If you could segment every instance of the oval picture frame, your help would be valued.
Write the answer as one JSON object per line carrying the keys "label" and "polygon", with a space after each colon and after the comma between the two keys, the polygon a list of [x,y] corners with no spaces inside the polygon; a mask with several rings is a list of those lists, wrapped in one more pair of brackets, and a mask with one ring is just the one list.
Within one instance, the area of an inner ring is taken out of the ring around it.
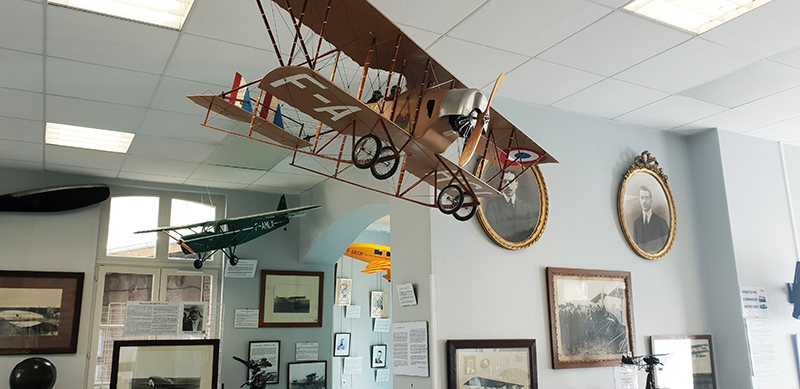
{"label": "oval picture frame", "polygon": [[[501,247],[510,250],[522,250],[531,246],[539,240],[545,229],[549,212],[549,201],[546,184],[542,172],[538,166],[533,166],[528,169],[524,169],[511,167],[506,169],[506,173],[523,174],[517,180],[516,197],[519,201],[520,207],[515,207],[514,213],[522,213],[529,216],[514,220],[510,220],[502,215],[501,206],[508,206],[504,196],[493,198],[482,199],[477,211],[477,216],[481,226],[491,240]],[[490,187],[498,188],[501,179],[500,168],[482,159],[476,169],[476,176],[481,179],[488,178]]]}
{"label": "oval picture frame", "polygon": [[[634,162],[624,176],[620,187],[618,199],[618,216],[621,229],[627,241],[633,250],[640,256],[646,259],[655,260],[662,258],[669,253],[675,241],[677,226],[675,205],[671,191],[668,184],[668,177],[658,165],[656,159],[647,150],[635,158]],[[645,208],[649,207],[650,213],[646,215]]]}

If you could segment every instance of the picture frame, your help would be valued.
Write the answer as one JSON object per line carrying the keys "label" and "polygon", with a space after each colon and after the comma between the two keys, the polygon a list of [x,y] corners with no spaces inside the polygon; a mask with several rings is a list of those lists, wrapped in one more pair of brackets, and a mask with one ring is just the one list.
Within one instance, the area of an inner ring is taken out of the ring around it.
{"label": "picture frame", "polygon": [[201,334],[205,333],[207,320],[204,316],[208,316],[209,311],[207,302],[197,301],[199,302],[181,302],[181,311],[183,315],[181,319],[181,334]]}
{"label": "picture frame", "polygon": [[323,389],[327,388],[327,361],[304,361],[302,362],[292,362],[288,363],[288,389]]}
{"label": "picture frame", "polygon": [[371,291],[370,304],[370,318],[382,318],[386,317],[386,293],[382,291]]}
{"label": "picture frame", "polygon": [[618,199],[618,216],[621,229],[626,240],[633,250],[640,256],[647,259],[654,260],[662,258],[669,253],[675,241],[677,227],[676,212],[673,196],[668,184],[668,177],[659,166],[655,157],[646,150],[634,158],[634,162],[624,175],[620,187]]}
{"label": "picture frame", "polygon": [[547,271],[552,361],[553,369],[594,367],[619,365],[622,356],[627,356],[635,350],[631,282],[631,272],[618,271],[559,268],[547,267]]}
{"label": "picture frame", "polygon": [[387,350],[387,346],[388,345],[384,344],[371,345],[370,360],[370,364],[371,368],[384,368],[388,365],[386,364]]}
{"label": "picture frame", "polygon": [[333,357],[346,357],[350,356],[350,345],[351,333],[334,333],[334,344]]}
{"label": "picture frame", "polygon": [[534,339],[483,339],[481,340],[447,340],[448,357],[447,361],[448,389],[457,389],[465,387],[509,387],[529,389],[538,389],[536,354],[536,344]]}
{"label": "picture frame", "polygon": [[216,389],[219,375],[218,367],[220,343],[218,339],[184,340],[143,340],[115,341],[113,347],[110,389],[131,389],[141,387],[190,387],[200,389]]}
{"label": "picture frame", "polygon": [[351,304],[352,288],[352,279],[337,278],[336,283],[336,306],[347,306]]}
{"label": "picture frame", "polygon": [[[263,372],[266,384],[279,384],[280,350],[281,341],[277,340],[269,341],[249,341],[248,360],[260,361],[265,358],[271,366],[259,366],[259,370]],[[249,368],[247,371],[248,381],[252,379],[252,374]]]}
{"label": "picture frame", "polygon": [[84,273],[68,272],[7,271],[0,271],[0,318],[4,319],[0,328],[0,355],[35,354],[75,354],[77,350],[79,328],[84,282]]}
{"label": "picture frame", "polygon": [[323,294],[324,272],[284,271],[261,270],[261,288],[259,312],[259,327],[322,327],[323,308],[322,304]]}
{"label": "picture frame", "polygon": [[667,354],[664,359],[658,358],[665,364],[656,371],[655,379],[658,387],[690,387],[696,389],[716,389],[713,352],[711,335],[655,335],[650,337],[652,354]]}
{"label": "picture frame", "polygon": [[[540,168],[536,165],[529,167],[521,165],[509,166],[502,175],[497,166],[482,159],[478,164],[476,170],[476,176],[487,181],[490,186],[497,189],[503,189],[507,196],[502,196],[482,200],[478,208],[477,215],[480,225],[491,240],[501,247],[510,250],[522,250],[531,246],[540,239],[545,229],[549,213],[549,200],[546,184]],[[506,198],[513,198],[511,206]],[[512,175],[516,178],[510,179]]]}

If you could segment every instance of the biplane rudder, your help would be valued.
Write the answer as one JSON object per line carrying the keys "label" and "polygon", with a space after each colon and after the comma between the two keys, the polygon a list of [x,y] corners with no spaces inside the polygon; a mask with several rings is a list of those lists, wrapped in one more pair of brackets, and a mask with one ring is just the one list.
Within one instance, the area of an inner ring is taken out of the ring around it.
{"label": "biplane rudder", "polygon": [[278,211],[287,209],[287,205],[285,195],[282,195],[279,202],[278,206],[276,210]]}

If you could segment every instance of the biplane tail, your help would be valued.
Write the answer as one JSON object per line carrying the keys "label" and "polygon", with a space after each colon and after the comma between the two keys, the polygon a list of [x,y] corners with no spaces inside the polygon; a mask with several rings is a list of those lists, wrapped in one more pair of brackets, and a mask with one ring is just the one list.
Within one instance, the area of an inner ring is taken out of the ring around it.
{"label": "biplane tail", "polygon": [[285,195],[282,195],[277,208],[276,211],[284,210],[287,209],[287,205],[285,197]]}

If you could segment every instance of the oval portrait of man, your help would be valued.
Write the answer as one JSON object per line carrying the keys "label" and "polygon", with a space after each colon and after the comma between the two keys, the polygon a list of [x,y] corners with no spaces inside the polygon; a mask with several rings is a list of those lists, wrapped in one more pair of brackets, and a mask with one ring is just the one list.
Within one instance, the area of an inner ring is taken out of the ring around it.
{"label": "oval portrait of man", "polygon": [[548,198],[545,183],[540,169],[536,166],[524,170],[522,166],[510,167],[502,174],[500,168],[490,163],[479,163],[477,176],[486,181],[494,188],[501,189],[502,195],[494,198],[482,198],[477,214],[479,222],[489,237],[499,246],[512,250],[521,250],[531,246],[539,239],[545,228],[548,212]]}
{"label": "oval portrait of man", "polygon": [[674,240],[676,225],[674,203],[669,189],[664,180],[650,169],[643,168],[632,171],[623,182],[620,190],[619,209],[621,226],[628,242],[639,255],[648,259],[658,259],[668,254]]}

